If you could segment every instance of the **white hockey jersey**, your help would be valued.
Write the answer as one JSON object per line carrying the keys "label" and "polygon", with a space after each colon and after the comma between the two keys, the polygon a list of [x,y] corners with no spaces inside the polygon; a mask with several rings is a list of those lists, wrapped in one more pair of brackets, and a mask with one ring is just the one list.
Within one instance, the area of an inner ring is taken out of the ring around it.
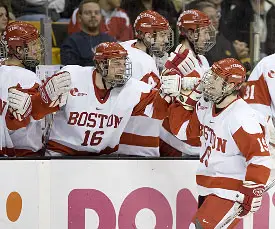
{"label": "white hockey jersey", "polygon": [[[16,87],[19,83],[22,89],[29,89],[33,88],[36,84],[40,84],[40,80],[36,77],[35,73],[23,68],[15,66],[8,66],[2,65],[0,68],[0,94],[2,106],[1,119],[0,124],[2,140],[0,147],[0,149],[5,147],[9,148],[14,148],[16,156],[22,156],[28,152],[35,152],[42,148],[42,134],[41,123],[32,119],[30,123],[25,127],[12,131],[7,129],[5,118],[7,112],[8,106],[7,102],[8,94],[8,89],[11,87]],[[5,140],[3,140],[3,136],[5,136]]]}
{"label": "white hockey jersey", "polygon": [[130,78],[123,88],[113,88],[106,96],[104,100],[100,98],[98,89],[95,85],[96,71],[93,67],[84,67],[73,65],[75,66],[66,66],[60,71],[67,71],[71,74],[72,88],[70,92],[65,106],[56,112],[48,144],[48,149],[54,152],[72,155],[92,155],[109,154],[118,150],[118,146],[121,135],[133,112],[134,113],[142,113],[146,110],[154,113],[152,104],[150,104],[158,95],[157,91],[153,91],[151,86],[143,82]]}
{"label": "white hockey jersey", "polygon": [[[129,59],[131,61],[132,65],[132,77],[138,80],[141,80],[147,83],[152,85],[155,88],[158,83],[159,85],[159,79],[158,81],[159,76],[159,72],[156,66],[156,63],[153,57],[152,57],[143,51],[138,49],[133,45],[135,44],[137,40],[131,40],[120,43],[121,44],[123,48],[127,50]],[[152,72],[155,73],[158,78],[150,78],[148,79],[143,77],[147,74]]]}
{"label": "white hockey jersey", "polygon": [[[146,113],[146,116],[138,116],[132,115],[128,123],[125,128],[120,141],[119,149],[116,153],[122,154],[144,156],[159,156],[159,141],[160,129],[162,121],[163,120],[153,119],[150,113]],[[137,40],[132,40],[124,42],[120,44],[127,50],[129,58],[132,64],[132,78],[142,81],[150,85],[154,88],[159,88],[160,86],[159,72],[156,66],[156,62],[152,57],[143,51],[138,49],[134,45]]]}
{"label": "white hockey jersey", "polygon": [[265,138],[264,130],[267,124],[263,116],[253,109],[241,98],[235,100],[220,112],[216,114],[212,102],[205,102],[202,97],[197,104],[194,112],[186,120],[182,119],[181,123],[177,123],[171,128],[175,131],[174,133],[179,139],[184,140],[200,137],[201,144],[200,155],[200,162],[196,177],[199,195],[205,196],[211,194],[213,194],[225,199],[235,200],[238,189],[244,180],[253,181],[261,184],[265,184],[269,178],[272,162]]}
{"label": "white hockey jersey", "polygon": [[243,99],[255,109],[264,115],[271,125],[268,126],[269,133],[270,137],[269,139],[270,145],[270,149],[271,153],[275,154],[274,146],[275,144],[275,136],[274,127],[271,122],[270,118],[275,118],[275,89],[274,91],[275,85],[275,54],[263,58],[257,65],[256,65],[248,79],[248,80],[244,89],[244,94],[242,95]]}
{"label": "white hockey jersey", "polygon": [[[169,123],[169,118],[166,118],[163,123],[160,134],[161,141],[160,152],[162,156],[179,156],[190,155],[194,156],[199,154],[199,148],[200,144],[196,141],[191,141],[189,140],[185,141],[181,141],[172,134],[170,130]],[[198,61],[201,68],[199,72],[201,76],[210,68],[209,64],[206,58],[202,55],[198,55],[198,57],[197,61]]]}

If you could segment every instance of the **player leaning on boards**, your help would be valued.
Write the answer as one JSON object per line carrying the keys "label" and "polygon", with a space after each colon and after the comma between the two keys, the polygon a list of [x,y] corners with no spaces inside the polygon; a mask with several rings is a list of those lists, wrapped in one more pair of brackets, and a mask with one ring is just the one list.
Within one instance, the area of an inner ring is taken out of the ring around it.
{"label": "player leaning on boards", "polygon": [[[221,226],[226,218],[235,213],[237,204],[240,203],[243,209],[239,216],[242,217],[247,215],[252,212],[256,212],[261,206],[262,195],[267,181],[269,179],[272,162],[265,139],[266,120],[261,114],[251,108],[244,100],[239,97],[239,92],[241,87],[245,80],[246,74],[245,69],[237,59],[229,58],[217,62],[212,65],[211,69],[204,74],[202,81],[198,86],[202,91],[202,96],[196,104],[193,111],[188,108],[189,104],[182,103],[182,109],[173,110],[173,105],[171,106],[170,121],[171,131],[181,140],[200,138],[201,143],[200,156],[200,164],[197,172],[196,179],[198,185],[199,201],[199,208],[193,219],[194,220],[190,228],[196,228],[195,223],[200,225],[203,228],[215,228]],[[223,228],[232,228],[238,223],[239,217],[230,222]]]}
{"label": "player leaning on boards", "polygon": [[32,70],[42,61],[44,54],[44,41],[36,28],[31,24],[24,22],[16,21],[8,24],[2,36],[3,45],[1,54],[4,59],[1,59],[0,76],[0,97],[1,105],[0,134],[1,138],[0,147],[1,153],[11,156],[19,156],[36,155],[38,150],[42,148],[42,132],[41,123],[34,120],[30,117],[31,109],[31,95],[36,93],[40,82],[36,75]]}
{"label": "player leaning on boards", "polygon": [[[160,86],[159,72],[157,68],[155,60],[152,56],[164,56],[170,49],[173,45],[173,32],[170,27],[168,21],[155,11],[147,10],[139,14],[134,24],[135,34],[138,40],[132,40],[120,43],[127,51],[132,65],[132,77],[138,80],[140,80],[150,85],[155,88],[159,88]],[[159,156],[159,137],[162,120],[152,118],[149,114],[146,116],[136,116],[132,115],[124,130],[120,140],[119,148],[117,153],[125,155],[150,156]]]}
{"label": "player leaning on boards", "polygon": [[[131,67],[127,57],[127,52],[120,44],[106,42],[97,46],[94,59],[97,67],[66,66],[58,73],[49,78],[40,88],[41,97],[44,99],[37,106],[37,101],[33,101],[32,115],[38,119],[55,110],[56,112],[48,144],[48,155],[96,155],[109,154],[117,150],[120,137],[131,115],[145,115],[149,113],[155,118],[163,119],[167,114],[168,103],[160,96],[158,90],[152,90],[151,86],[135,79],[131,78]],[[64,91],[65,87],[71,89],[67,98],[60,103],[59,99],[61,94],[61,100],[64,92],[60,93],[60,88]],[[67,80],[68,75],[71,79],[71,85]],[[32,99],[38,99],[33,96]]]}
{"label": "player leaning on boards", "polygon": [[[207,52],[215,45],[216,39],[216,32],[208,16],[202,12],[197,10],[186,10],[180,16],[177,24],[180,34],[179,39],[180,45],[176,48],[175,52],[171,53],[169,59],[165,65],[165,69],[162,75],[165,75],[169,72],[176,71],[181,77],[182,96],[177,98],[179,99],[185,98],[186,99],[190,97],[189,93],[195,86],[198,83],[205,71],[209,69],[209,65],[207,59],[203,56]],[[166,156],[169,151],[169,156],[181,156],[187,154],[198,154],[198,149],[199,143],[187,141],[187,142],[180,141],[171,134],[168,118],[165,118],[161,131],[161,146],[160,151],[161,155]],[[165,84],[167,78],[164,76],[162,84]],[[171,76],[168,79],[171,84]],[[174,84],[177,85],[177,78]]]}

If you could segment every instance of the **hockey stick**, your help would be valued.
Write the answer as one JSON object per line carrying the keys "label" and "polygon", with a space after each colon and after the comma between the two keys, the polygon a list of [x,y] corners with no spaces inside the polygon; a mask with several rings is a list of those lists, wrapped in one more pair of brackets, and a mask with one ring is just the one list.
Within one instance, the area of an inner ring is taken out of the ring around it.
{"label": "hockey stick", "polygon": [[[237,210],[233,215],[232,215],[225,219],[224,223],[217,228],[215,229],[220,229],[225,227],[226,225],[232,221],[241,213],[243,209],[240,203]],[[273,180],[267,185],[266,185],[264,193],[265,192],[266,192],[272,188],[275,184],[275,179]]]}

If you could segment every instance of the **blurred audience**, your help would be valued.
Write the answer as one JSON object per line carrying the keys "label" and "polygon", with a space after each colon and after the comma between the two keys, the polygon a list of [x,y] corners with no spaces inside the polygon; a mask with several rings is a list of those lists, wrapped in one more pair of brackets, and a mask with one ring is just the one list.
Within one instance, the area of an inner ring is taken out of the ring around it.
{"label": "blurred audience", "polygon": [[46,9],[48,4],[48,12],[49,16],[52,20],[53,21],[58,21],[60,18],[60,13],[64,12],[65,4],[65,0],[11,0],[11,2],[12,8],[17,20],[26,21],[39,21],[41,17],[42,18],[45,18],[47,11]]}
{"label": "blurred audience", "polygon": [[8,15],[10,20],[15,20],[15,17],[12,11],[11,2],[11,0],[0,0],[0,4],[2,4],[6,6],[8,10]]}
{"label": "blurred audience", "polygon": [[[216,43],[216,45],[208,52],[205,55],[210,65],[219,60],[227,58],[235,58],[240,60],[246,67],[248,71],[250,70],[249,49],[246,44],[247,43],[236,40],[233,42],[227,39],[222,32],[219,31],[220,17],[220,13],[217,9],[215,4],[212,3],[212,1],[196,1],[196,5],[193,1],[192,3],[192,7],[201,11],[205,13],[210,19],[217,32]],[[188,8],[191,6],[187,6]]]}
{"label": "blurred audience", "polygon": [[[124,11],[118,7],[120,7],[121,0],[99,0],[98,2],[101,7],[102,20],[100,24],[100,30],[101,32],[105,32],[119,41],[124,41],[128,40],[133,39],[133,29],[128,16],[125,11]],[[80,30],[80,24],[78,20],[78,9],[76,9],[73,13],[69,26],[68,30],[69,34],[71,34]]]}
{"label": "blurred audience", "polygon": [[261,47],[262,56],[271,54],[275,52],[275,8],[274,4],[270,1],[264,0],[259,0],[260,6],[259,8],[257,5],[258,0],[244,0],[242,1],[234,2],[227,6],[227,9],[231,9],[227,14],[227,18],[225,18],[225,24],[221,28],[226,37],[232,41],[237,40],[243,41],[249,44],[250,42],[250,23],[254,20],[256,15],[260,15],[258,25],[256,29],[259,33],[260,37]]}
{"label": "blurred audience", "polygon": [[122,0],[121,7],[122,8],[127,12],[130,18],[131,23],[133,24],[138,15],[142,12],[146,10],[152,10],[157,12],[166,18],[169,22],[170,26],[174,29],[176,26],[177,19],[179,15],[182,12],[177,12],[174,3],[170,0]]}
{"label": "blurred audience", "polygon": [[4,3],[0,1],[0,34],[2,34],[5,30],[9,20],[8,13],[8,6],[4,4]]}
{"label": "blurred audience", "polygon": [[65,6],[64,10],[61,14],[61,15],[63,18],[67,18],[70,19],[73,14],[74,10],[78,8],[78,7],[81,2],[81,0],[65,0]]}
{"label": "blurred audience", "polygon": [[61,63],[64,65],[72,65],[91,66],[95,63],[93,63],[94,50],[97,45],[103,42],[111,41],[115,41],[115,39],[107,34],[100,32],[100,24],[102,17],[100,5],[99,5],[97,0],[84,0],[79,4],[79,9],[78,16],[81,28],[81,31],[73,34],[68,37],[64,42],[61,47]]}

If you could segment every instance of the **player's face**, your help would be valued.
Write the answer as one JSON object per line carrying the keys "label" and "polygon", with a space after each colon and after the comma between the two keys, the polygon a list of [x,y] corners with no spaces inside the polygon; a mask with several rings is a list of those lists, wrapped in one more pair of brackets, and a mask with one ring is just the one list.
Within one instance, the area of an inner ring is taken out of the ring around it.
{"label": "player's face", "polygon": [[8,14],[5,8],[4,7],[0,7],[0,33],[4,32],[7,25],[8,21]]}
{"label": "player's face", "polygon": [[108,73],[107,77],[108,81],[120,82],[124,82],[123,81],[125,77],[126,69],[126,59],[124,58],[119,58],[115,59],[110,59],[109,62],[108,69]]}
{"label": "player's face", "polygon": [[160,50],[161,51],[165,51],[166,46],[169,42],[170,31],[168,30],[162,30],[164,31],[160,31],[156,32],[156,36],[155,43],[156,48]]}
{"label": "player's face", "polygon": [[216,31],[212,24],[210,26],[198,28],[195,32],[196,36],[195,41],[195,45],[197,49],[202,51],[203,53],[208,51],[213,47],[216,42]]}
{"label": "player's face", "polygon": [[207,100],[213,101],[214,102],[222,96],[224,91],[225,83],[224,79],[213,72],[212,71],[211,69],[204,74],[202,81],[203,91],[204,98]]}
{"label": "player's face", "polygon": [[204,48],[205,45],[210,39],[209,31],[208,31],[207,27],[203,27],[205,28],[200,28],[199,35],[197,43],[197,46],[200,48]]}
{"label": "player's face", "polygon": [[44,47],[43,40],[41,39],[37,39],[28,43],[28,47],[26,51],[26,56],[29,60],[30,59],[36,60],[40,62],[42,61],[42,57],[44,52]]}
{"label": "player's face", "polygon": [[96,3],[87,3],[83,5],[83,9],[82,14],[79,15],[80,22],[82,27],[89,30],[94,30],[98,28],[102,17],[101,14],[100,10],[100,6]]}

